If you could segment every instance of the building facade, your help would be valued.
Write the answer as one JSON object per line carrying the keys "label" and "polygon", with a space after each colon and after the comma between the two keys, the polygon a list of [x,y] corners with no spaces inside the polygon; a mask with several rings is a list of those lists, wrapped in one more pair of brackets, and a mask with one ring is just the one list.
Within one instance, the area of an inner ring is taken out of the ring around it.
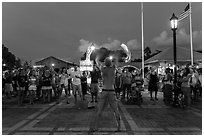
{"label": "building facade", "polygon": [[51,56],[40,60],[36,62],[35,61],[35,65],[39,65],[51,67],[58,68],[63,68],[63,67],[67,68],[76,66],[78,65],[72,62],[68,61],[58,58]]}

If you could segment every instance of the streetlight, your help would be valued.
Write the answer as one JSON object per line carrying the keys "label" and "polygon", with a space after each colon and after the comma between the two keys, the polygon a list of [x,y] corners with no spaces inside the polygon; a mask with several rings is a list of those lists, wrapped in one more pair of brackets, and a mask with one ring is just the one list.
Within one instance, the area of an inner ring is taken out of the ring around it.
{"label": "streetlight", "polygon": [[176,32],[178,24],[178,19],[175,15],[174,12],[172,16],[170,19],[171,24],[171,28],[173,32],[173,46],[174,54],[173,52],[174,56],[174,105],[176,102],[177,95],[176,90],[177,76],[177,69],[176,68],[177,64],[176,66],[177,62],[177,56],[176,52],[177,54],[176,49]]}

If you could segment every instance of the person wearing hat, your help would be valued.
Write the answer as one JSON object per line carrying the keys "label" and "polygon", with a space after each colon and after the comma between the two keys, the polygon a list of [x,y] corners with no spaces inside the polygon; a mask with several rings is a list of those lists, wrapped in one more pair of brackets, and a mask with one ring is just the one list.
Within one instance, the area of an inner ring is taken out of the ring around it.
{"label": "person wearing hat", "polygon": [[117,63],[115,59],[114,61],[115,65],[113,64],[111,59],[110,58],[106,58],[105,61],[105,66],[102,66],[102,63],[97,59],[96,58],[96,63],[99,68],[100,68],[102,75],[103,86],[102,91],[102,95],[99,101],[99,108],[92,124],[94,124],[95,125],[91,125],[90,131],[92,132],[97,131],[99,119],[99,117],[101,117],[103,111],[108,104],[110,105],[113,110],[114,111],[117,123],[117,131],[121,130],[120,129],[120,114],[118,108],[117,101],[116,99],[114,86],[115,82],[116,62]]}

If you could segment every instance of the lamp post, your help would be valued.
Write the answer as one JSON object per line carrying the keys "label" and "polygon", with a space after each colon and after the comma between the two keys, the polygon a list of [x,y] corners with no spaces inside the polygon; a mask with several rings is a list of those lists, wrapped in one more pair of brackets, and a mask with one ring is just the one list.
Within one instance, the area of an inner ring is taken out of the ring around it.
{"label": "lamp post", "polygon": [[171,28],[173,32],[173,48],[174,62],[174,105],[176,102],[177,95],[176,90],[177,76],[177,59],[176,44],[176,32],[178,24],[178,19],[175,15],[174,12],[172,16],[170,19],[171,24]]}

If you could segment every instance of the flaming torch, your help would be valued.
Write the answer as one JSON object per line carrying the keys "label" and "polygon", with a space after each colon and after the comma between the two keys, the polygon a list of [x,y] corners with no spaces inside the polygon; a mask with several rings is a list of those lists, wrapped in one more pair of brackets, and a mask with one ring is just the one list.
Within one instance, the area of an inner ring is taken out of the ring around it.
{"label": "flaming torch", "polygon": [[126,63],[130,61],[131,59],[131,53],[127,46],[126,45],[122,43],[121,46],[122,48],[125,52],[127,56],[125,59],[125,61]]}

